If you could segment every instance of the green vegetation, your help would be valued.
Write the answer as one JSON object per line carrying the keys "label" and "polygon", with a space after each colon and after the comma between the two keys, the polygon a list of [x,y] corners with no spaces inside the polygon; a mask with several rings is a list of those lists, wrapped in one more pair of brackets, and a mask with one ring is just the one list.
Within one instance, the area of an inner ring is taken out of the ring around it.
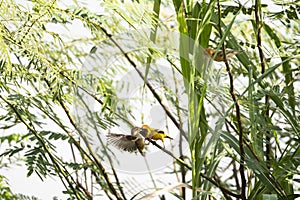
{"label": "green vegetation", "polygon": [[[70,199],[95,199],[100,196],[106,199],[150,199],[154,197],[160,199],[293,199],[299,198],[300,176],[300,50],[299,46],[300,34],[299,26],[300,4],[295,1],[271,1],[267,4],[258,0],[245,3],[237,1],[182,1],[178,0],[168,1],[153,0],[93,2],[94,7],[88,7],[76,1],[71,5],[58,1],[13,1],[5,0],[0,2],[0,126],[2,130],[0,137],[0,161],[2,167],[13,167],[17,164],[26,164],[28,177],[35,173],[43,180],[55,177],[65,186],[64,194]],[[173,164],[157,172],[148,171],[144,174],[151,179],[151,186],[141,184],[133,174],[127,181],[116,168],[118,157],[114,155],[103,136],[116,127],[126,130],[144,123],[149,124],[158,117],[165,127],[156,127],[169,131],[173,138],[177,137],[178,144],[173,143],[172,150],[180,153],[164,150],[158,142],[149,141],[155,150],[165,153],[173,159]],[[205,53],[205,47],[225,52],[226,48],[244,51],[243,53],[219,63],[208,58]],[[36,199],[12,192],[9,186],[9,177],[4,177],[0,170],[0,199]],[[163,115],[159,116],[146,110],[153,105],[159,107]],[[165,183],[155,178],[156,173],[162,177],[166,175],[174,180]],[[188,151],[184,150],[184,140],[188,145]]]}

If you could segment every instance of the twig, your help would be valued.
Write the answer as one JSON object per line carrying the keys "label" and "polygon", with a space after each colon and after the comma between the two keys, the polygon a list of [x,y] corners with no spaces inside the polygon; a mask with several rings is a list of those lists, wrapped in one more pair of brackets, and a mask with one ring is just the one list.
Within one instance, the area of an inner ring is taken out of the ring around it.
{"label": "twig", "polygon": [[93,198],[90,192],[77,180],[77,183],[76,183],[81,190],[85,193],[89,200],[92,200]]}
{"label": "twig", "polygon": [[[185,183],[179,183],[181,182],[177,183],[173,185],[171,185],[159,190],[146,195],[139,199],[142,200],[150,200],[154,198],[159,195],[164,194],[167,192],[169,192],[175,189],[180,188],[184,188],[193,189],[193,187],[192,186]],[[205,191],[198,188],[195,189],[199,192],[203,192],[204,193],[209,191]]]}
{"label": "twig", "polygon": [[161,150],[169,155],[173,158],[179,163],[187,168],[191,170],[193,168],[185,162],[179,158],[178,158],[169,151],[159,145],[154,141],[148,138],[146,138],[146,140],[153,144],[153,145],[157,147]]}
{"label": "twig", "polygon": [[265,59],[264,54],[262,50],[262,46],[261,33],[261,28],[262,28],[260,19],[259,14],[259,4],[260,4],[258,0],[255,0],[255,17],[257,32],[257,45],[259,53],[261,64],[262,69],[261,70],[262,75],[265,71]]}
{"label": "twig", "polygon": [[[175,87],[175,95],[176,97],[175,102],[177,106],[176,105],[177,114],[180,126],[180,129],[182,129],[182,124],[181,113],[179,107],[179,100],[178,85],[176,77],[175,69],[172,66],[173,81],[174,79]],[[179,149],[180,159],[184,160],[183,149],[183,139],[184,135],[180,130],[179,147],[178,145]],[[185,178],[186,172],[183,165],[180,165],[181,177],[181,182],[184,183],[186,182]],[[181,190],[181,196],[184,200],[186,195],[185,192],[185,187],[182,187]]]}
{"label": "twig", "polygon": [[[61,70],[63,71],[60,71],[60,74],[69,81],[76,86],[81,90],[91,97],[100,104],[102,105],[104,104],[102,100],[83,87],[79,85],[73,80],[69,77],[68,76],[65,71]],[[120,114],[116,113],[114,113],[115,115],[131,126],[134,126],[134,124],[128,120],[129,119],[125,117]],[[109,111],[111,111],[111,108],[108,106],[104,107]]]}
{"label": "twig", "polygon": [[234,160],[232,161],[233,169],[233,174],[236,184],[237,191],[238,190],[242,189],[240,187],[239,179],[238,178],[238,172],[236,164],[236,161]]}
{"label": "twig", "polygon": [[[257,47],[259,52],[261,68],[261,73],[264,74],[266,69],[265,64],[265,58],[264,54],[262,50],[262,46],[261,31],[262,26],[259,14],[260,9],[259,11],[260,2],[257,0],[255,0],[255,19],[257,31]],[[270,141],[271,143],[270,131],[266,131],[266,154],[266,164],[269,170],[271,168],[270,163],[271,146]],[[269,96],[267,95],[265,95],[265,107],[266,105],[265,115],[266,121],[269,117]]]}
{"label": "twig", "polygon": [[[224,196],[226,200],[232,200],[231,196],[230,195],[226,193],[226,191],[221,188],[222,189],[220,189]],[[216,173],[214,177],[214,178],[216,182],[220,185],[221,185],[221,182],[219,177]]]}
{"label": "twig", "polygon": [[50,158],[53,163],[53,165],[58,172],[60,172],[58,176],[63,175],[63,176],[68,183],[70,187],[77,199],[81,199],[81,198],[74,187],[73,186],[71,181],[69,178],[69,177],[63,170],[59,163],[55,157],[50,151],[49,147],[46,144],[43,138],[38,133],[32,125],[26,122],[20,113],[20,111],[12,104],[6,99],[0,95],[0,98],[13,110],[16,115],[16,116],[34,135],[41,144],[43,148],[47,154]]}
{"label": "twig", "polygon": [[138,68],[134,61],[130,58],[127,52],[125,52],[123,48],[113,39],[112,35],[107,32],[105,28],[101,27],[100,28],[101,30],[121,52],[127,60],[134,68],[142,79],[144,80],[146,85],[151,92],[155,98],[163,108],[167,115],[178,129],[181,131],[183,131],[180,127],[180,125],[170,111],[168,107],[164,104],[163,104],[162,100],[151,84],[150,84],[148,80],[145,80],[145,78],[143,74]]}
{"label": "twig", "polygon": [[[242,200],[246,200],[246,190],[247,184],[244,172],[245,155],[243,143],[243,129],[241,121],[240,110],[240,108],[236,97],[234,91],[233,77],[227,58],[226,60],[226,55],[225,46],[223,42],[222,47],[223,55],[226,67],[226,70],[228,74],[230,83],[230,94],[234,103],[235,103],[236,116],[238,125],[239,144],[240,152],[240,166],[239,170],[241,178],[241,196]],[[220,37],[222,38],[221,18],[221,13],[220,4],[219,0],[218,1],[218,14],[219,20],[218,24]]]}
{"label": "twig", "polygon": [[[218,187],[221,191],[225,192],[229,195],[237,198],[241,198],[241,196],[240,194],[236,194],[225,188],[221,185],[215,181],[211,178],[202,173],[200,173],[200,176],[212,183],[214,185]],[[193,168],[190,166],[185,162],[179,158],[178,158],[175,156],[169,151],[159,145],[154,141],[148,138],[145,139],[147,140],[153,144],[154,146],[158,147],[158,148],[172,157],[179,163],[187,168],[191,170]]]}
{"label": "twig", "polygon": [[[70,112],[66,105],[60,100],[58,100],[59,103],[62,108],[67,116],[70,122],[75,129],[79,134],[83,140],[88,149],[90,154],[94,161],[94,162],[104,178],[111,192],[118,200],[122,200],[121,196],[120,195],[116,190],[113,185],[105,169],[101,163],[98,157],[93,151],[91,148],[89,143],[85,135],[77,125]],[[108,193],[103,184],[101,186],[106,193],[108,197],[110,197],[109,193]],[[49,81],[45,78],[44,80],[49,88],[51,88],[50,85]]]}
{"label": "twig", "polygon": [[214,185],[218,187],[218,189],[219,187],[221,191],[227,193],[227,194],[236,198],[239,199],[241,198],[241,194],[236,194],[227,189],[222,186],[217,182],[211,178],[210,178],[204,174],[202,173],[200,173],[201,176],[210,182]]}
{"label": "twig", "polygon": [[[123,200],[126,200],[126,197],[122,187],[118,176],[113,164],[112,159],[108,154],[108,153],[105,147],[103,142],[100,137],[98,137],[99,140],[108,159],[111,166],[111,169],[113,173],[113,175],[116,181],[116,184],[123,198]],[[94,118],[92,114],[92,112],[89,107],[84,100],[81,95],[78,94],[79,98],[86,109],[88,114],[89,114],[88,117],[89,121],[91,121],[93,128],[97,133],[97,136],[99,136],[99,134],[98,128],[96,123],[95,122]]]}
{"label": "twig", "polygon": [[[122,198],[118,192],[117,192],[108,175],[104,167],[101,163],[98,157],[93,151],[90,146],[88,141],[84,134],[81,130],[77,125],[71,115],[68,109],[64,103],[60,101],[59,103],[65,112],[69,120],[72,125],[76,130],[79,134],[83,140],[89,151],[97,167],[100,171],[108,186],[108,187],[113,195],[119,200],[122,200]],[[102,186],[105,192],[105,187]]]}

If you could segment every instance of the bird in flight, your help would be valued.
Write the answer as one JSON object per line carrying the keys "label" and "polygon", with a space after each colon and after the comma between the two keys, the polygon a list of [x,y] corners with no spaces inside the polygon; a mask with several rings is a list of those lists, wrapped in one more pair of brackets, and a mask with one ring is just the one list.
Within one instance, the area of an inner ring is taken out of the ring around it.
{"label": "bird in flight", "polygon": [[113,145],[121,150],[129,152],[134,152],[139,151],[143,156],[145,155],[143,151],[145,146],[149,144],[149,143],[144,142],[148,139],[149,140],[153,140],[157,141],[158,140],[162,141],[164,147],[165,147],[164,142],[165,137],[166,138],[170,139],[174,139],[164,133],[164,131],[157,129],[152,128],[147,125],[142,125],[142,127],[133,127],[131,130],[131,135],[121,134],[116,134],[112,133],[107,135],[107,143]]}

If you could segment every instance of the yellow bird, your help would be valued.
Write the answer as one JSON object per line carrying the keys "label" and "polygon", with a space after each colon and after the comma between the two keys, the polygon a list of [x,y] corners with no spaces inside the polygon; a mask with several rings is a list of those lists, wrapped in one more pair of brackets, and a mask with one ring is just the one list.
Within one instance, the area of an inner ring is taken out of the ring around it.
{"label": "yellow bird", "polygon": [[141,134],[142,135],[146,138],[148,138],[154,140],[161,140],[163,144],[164,148],[165,148],[164,140],[165,138],[172,139],[174,139],[164,133],[164,131],[158,129],[154,129],[150,127],[147,125],[142,125]]}
{"label": "yellow bird", "polygon": [[107,140],[108,144],[111,144],[120,149],[124,151],[132,152],[136,152],[138,150],[143,156],[144,154],[143,150],[145,145],[144,140],[140,134],[141,128],[137,127],[133,127],[131,130],[131,135],[119,134],[111,134],[107,135]]}
{"label": "yellow bird", "polygon": [[[229,61],[233,56],[239,54],[243,52],[242,50],[236,50],[226,49],[225,51],[226,55],[226,59]],[[217,54],[214,59],[215,61],[220,62],[225,61],[223,55],[223,51],[221,50],[217,52]],[[210,48],[205,48],[205,54],[211,58],[213,58],[215,53],[215,50]]]}
{"label": "yellow bird", "polygon": [[145,144],[145,139],[157,140],[161,140],[163,144],[164,148],[165,147],[164,142],[164,138],[174,139],[164,133],[162,130],[150,128],[148,125],[144,125],[140,128],[141,127],[133,127],[131,130],[131,135],[119,134],[111,134],[107,135],[107,140],[108,144],[114,145],[116,147],[124,151],[132,152],[136,152],[138,150],[144,157],[144,152],[143,152],[145,145],[146,145],[150,144]]}

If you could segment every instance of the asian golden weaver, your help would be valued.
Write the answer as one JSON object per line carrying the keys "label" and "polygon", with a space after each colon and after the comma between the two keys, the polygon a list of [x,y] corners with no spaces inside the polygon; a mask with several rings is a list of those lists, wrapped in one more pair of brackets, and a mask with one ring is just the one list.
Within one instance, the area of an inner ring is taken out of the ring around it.
{"label": "asian golden weaver", "polygon": [[150,127],[147,125],[142,125],[142,130],[141,134],[146,138],[154,140],[161,140],[163,144],[163,145],[165,149],[164,140],[165,138],[172,139],[174,139],[170,137],[164,133],[164,131],[158,129],[154,129]]}
{"label": "asian golden weaver", "polygon": [[[226,61],[224,59],[223,52],[222,50],[218,51],[215,57],[214,56],[215,52],[215,50],[210,48],[205,48],[205,54],[211,58],[213,58],[214,57],[214,60],[218,62]],[[225,51],[226,55],[226,59],[229,61],[233,56],[239,54],[243,52],[242,50],[236,50],[226,49]]]}
{"label": "asian golden weaver", "polygon": [[107,135],[107,140],[108,144],[111,144],[120,149],[124,151],[132,152],[136,152],[138,150],[143,156],[144,154],[143,150],[145,146],[146,145],[150,144],[145,144],[145,140],[147,139],[156,140],[161,140],[165,148],[164,142],[164,138],[166,138],[173,139],[167,135],[162,131],[158,129],[155,129],[151,128],[147,125],[143,125],[140,129],[140,127],[133,127],[131,130],[131,135],[119,134],[111,134]]}

